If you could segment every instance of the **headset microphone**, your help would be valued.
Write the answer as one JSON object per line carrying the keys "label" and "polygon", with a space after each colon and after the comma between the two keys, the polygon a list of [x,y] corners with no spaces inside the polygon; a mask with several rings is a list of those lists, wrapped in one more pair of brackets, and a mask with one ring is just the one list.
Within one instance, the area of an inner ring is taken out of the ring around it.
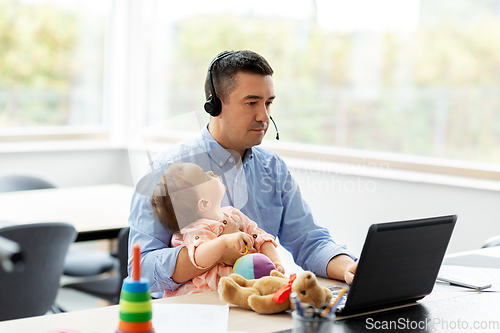
{"label": "headset microphone", "polygon": [[270,119],[273,123],[276,131],[276,140],[279,140],[279,132],[276,124],[272,117],[270,115]]}

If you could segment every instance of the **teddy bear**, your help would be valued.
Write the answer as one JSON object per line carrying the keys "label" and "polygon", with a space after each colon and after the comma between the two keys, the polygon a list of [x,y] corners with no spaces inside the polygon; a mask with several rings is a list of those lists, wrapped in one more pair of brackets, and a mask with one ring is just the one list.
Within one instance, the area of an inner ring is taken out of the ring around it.
{"label": "teddy bear", "polygon": [[290,294],[295,291],[299,300],[303,303],[308,303],[314,305],[317,309],[324,303],[329,303],[332,297],[332,292],[327,288],[321,287],[318,283],[315,275],[311,271],[306,271],[298,275],[292,274],[289,279],[284,275],[276,270],[272,270],[269,276],[248,280],[238,274],[232,274],[226,277],[222,277],[219,283],[218,290],[220,298],[225,302],[236,305],[242,308],[255,311],[262,314],[272,314],[282,312],[291,308]]}

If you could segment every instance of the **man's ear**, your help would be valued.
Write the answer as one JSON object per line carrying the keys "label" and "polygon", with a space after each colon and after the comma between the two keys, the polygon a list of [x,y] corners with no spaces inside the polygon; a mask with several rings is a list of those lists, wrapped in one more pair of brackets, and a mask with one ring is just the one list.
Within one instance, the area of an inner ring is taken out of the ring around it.
{"label": "man's ear", "polygon": [[221,116],[226,107],[225,103],[224,102],[221,98],[219,98],[220,102],[221,111],[217,117],[215,118],[221,118]]}
{"label": "man's ear", "polygon": [[198,210],[204,212],[202,211],[206,211],[210,209],[212,204],[211,201],[207,200],[203,198],[202,198],[198,201],[197,206]]}

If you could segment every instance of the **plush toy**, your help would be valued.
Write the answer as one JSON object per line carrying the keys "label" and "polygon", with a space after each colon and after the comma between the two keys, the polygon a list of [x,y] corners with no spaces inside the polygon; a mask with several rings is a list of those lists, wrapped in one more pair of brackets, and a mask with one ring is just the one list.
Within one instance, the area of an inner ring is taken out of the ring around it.
{"label": "plush toy", "polygon": [[306,271],[297,276],[293,274],[288,278],[274,269],[269,276],[263,277],[259,279],[248,280],[237,274],[232,274],[227,277],[221,277],[218,290],[221,299],[228,303],[233,304],[245,309],[253,310],[262,314],[270,314],[282,312],[291,308],[290,293],[295,291],[302,303],[309,303],[318,308],[324,303],[330,302],[332,295],[331,291],[327,288],[321,287],[318,283],[316,277],[312,272]]}
{"label": "plush toy", "polygon": [[251,254],[248,254],[241,257],[236,261],[233,267],[233,273],[239,274],[246,279],[258,279],[265,276],[269,276],[272,270],[276,269],[276,268],[272,261],[268,257],[263,254],[259,253],[255,253]]}

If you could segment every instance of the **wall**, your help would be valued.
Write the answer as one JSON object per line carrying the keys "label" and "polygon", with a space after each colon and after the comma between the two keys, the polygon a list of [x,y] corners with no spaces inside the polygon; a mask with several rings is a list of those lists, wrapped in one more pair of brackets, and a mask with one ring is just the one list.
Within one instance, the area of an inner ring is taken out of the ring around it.
{"label": "wall", "polygon": [[[346,244],[355,254],[359,254],[369,225],[373,223],[432,216],[444,214],[457,214],[459,219],[447,252],[449,253],[478,248],[489,237],[500,234],[500,210],[497,205],[500,201],[500,191],[485,190],[456,186],[390,179],[391,173],[386,174],[387,177],[359,176],[349,173],[330,171],[315,171],[307,167],[307,161],[300,162],[285,158],[302,191],[304,197],[312,209],[318,222],[330,229],[333,236],[337,242]],[[133,185],[129,164],[127,150],[101,146],[99,148],[69,149],[36,152],[30,151],[0,153],[0,173],[25,172],[42,175],[60,187],[116,183]]]}
{"label": "wall", "polygon": [[128,160],[128,156],[125,150],[102,146],[97,148],[94,147],[73,149],[56,149],[36,151],[24,149],[20,151],[0,152],[0,174],[11,173],[26,173],[41,176],[54,184],[58,187],[64,187],[93,185],[111,183],[119,183],[129,185],[133,185]]}
{"label": "wall", "polygon": [[500,191],[485,190],[456,186],[390,179],[391,175],[398,173],[388,170],[385,178],[369,176],[360,176],[335,172],[306,170],[293,166],[295,161],[290,161],[291,172],[300,184],[303,196],[311,207],[319,224],[328,227],[337,242],[346,244],[355,254],[360,254],[369,226],[374,223],[452,214],[458,215],[458,220],[448,248],[448,253],[456,252],[479,248],[486,239],[495,235],[500,235],[500,210],[497,205],[500,201]]}

